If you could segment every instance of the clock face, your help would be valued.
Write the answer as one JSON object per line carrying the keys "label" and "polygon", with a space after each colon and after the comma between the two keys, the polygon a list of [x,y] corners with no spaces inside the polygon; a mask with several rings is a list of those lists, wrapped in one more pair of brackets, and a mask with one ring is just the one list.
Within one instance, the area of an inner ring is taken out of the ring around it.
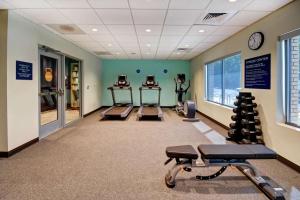
{"label": "clock face", "polygon": [[256,32],[254,33],[250,36],[248,41],[248,45],[250,49],[255,50],[259,49],[263,44],[264,40],[264,36],[263,33],[259,32]]}

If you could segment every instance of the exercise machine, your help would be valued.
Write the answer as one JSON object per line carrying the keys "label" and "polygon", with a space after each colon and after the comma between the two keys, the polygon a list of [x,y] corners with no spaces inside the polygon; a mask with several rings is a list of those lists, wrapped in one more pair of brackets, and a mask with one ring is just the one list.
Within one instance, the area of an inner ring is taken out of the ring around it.
{"label": "exercise machine", "polygon": [[[111,93],[113,102],[113,106],[101,112],[101,116],[104,117],[115,117],[126,118],[129,114],[133,108],[133,102],[132,89],[129,82],[127,80],[127,76],[125,75],[120,75],[119,74],[117,82],[112,86],[107,89],[111,91]],[[115,99],[115,90],[129,90],[130,92],[131,102],[129,103],[117,103]]]}
{"label": "exercise machine", "polygon": [[175,108],[176,112],[180,115],[182,115],[186,118],[183,119],[183,121],[189,121],[194,122],[199,121],[199,119],[195,117],[196,113],[196,105],[194,101],[188,100],[183,101],[183,96],[186,96],[186,94],[190,87],[190,80],[188,84],[188,85],[184,90],[183,85],[184,85],[186,80],[185,78],[185,74],[177,74],[177,78],[175,79],[174,77],[175,85],[175,91],[177,95],[177,104]]}
{"label": "exercise machine", "polygon": [[274,188],[261,176],[259,174],[256,168],[246,160],[253,159],[276,159],[277,155],[275,152],[262,145],[249,145],[227,144],[222,145],[210,144],[203,145],[199,145],[198,149],[201,155],[201,160],[197,162],[198,154],[194,148],[190,145],[167,147],[166,152],[168,159],[165,163],[165,165],[175,159],[176,163],[171,170],[170,169],[165,178],[166,187],[173,188],[176,184],[175,180],[179,171],[191,172],[193,168],[197,167],[200,168],[204,168],[206,172],[210,172],[212,174],[201,174],[195,178],[199,180],[208,180],[213,179],[221,175],[225,171],[228,166],[233,166],[240,170],[245,175],[262,191],[272,200],[281,200],[285,199],[282,193],[283,189],[281,188]]}
{"label": "exercise machine", "polygon": [[[150,75],[146,77],[146,80],[139,89],[140,91],[140,107],[138,111],[137,116],[139,120],[146,117],[154,117],[160,119],[164,118],[163,117],[163,113],[160,107],[160,102],[161,88],[158,83],[158,82],[155,81],[155,76],[151,75]],[[142,95],[143,97],[143,90],[157,90],[158,92],[158,103],[154,104],[144,103],[143,100]]]}

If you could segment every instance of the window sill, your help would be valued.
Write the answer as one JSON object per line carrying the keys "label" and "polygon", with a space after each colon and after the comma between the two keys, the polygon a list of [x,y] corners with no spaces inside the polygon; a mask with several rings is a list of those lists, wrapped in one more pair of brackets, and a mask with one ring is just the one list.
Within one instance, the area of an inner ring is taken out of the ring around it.
{"label": "window sill", "polygon": [[221,104],[206,100],[203,102],[207,103],[220,107],[227,109],[232,111],[233,107],[231,107]]}
{"label": "window sill", "polygon": [[282,127],[287,128],[294,131],[300,132],[300,128],[290,125],[283,123],[279,122],[276,124]]}

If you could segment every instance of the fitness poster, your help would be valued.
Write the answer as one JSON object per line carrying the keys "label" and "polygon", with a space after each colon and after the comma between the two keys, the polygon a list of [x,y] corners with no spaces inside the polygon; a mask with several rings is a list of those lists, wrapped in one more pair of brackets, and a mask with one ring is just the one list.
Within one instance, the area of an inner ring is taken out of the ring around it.
{"label": "fitness poster", "polygon": [[16,79],[19,80],[32,80],[32,63],[25,62],[21,61],[16,61]]}
{"label": "fitness poster", "polygon": [[245,88],[260,89],[271,89],[271,54],[266,54],[268,55],[265,55],[248,59],[245,60]]}

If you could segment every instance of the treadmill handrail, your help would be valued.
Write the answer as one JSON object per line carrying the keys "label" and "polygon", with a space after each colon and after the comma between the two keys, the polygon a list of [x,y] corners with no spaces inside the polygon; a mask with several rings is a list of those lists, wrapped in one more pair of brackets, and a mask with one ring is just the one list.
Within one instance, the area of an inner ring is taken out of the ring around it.
{"label": "treadmill handrail", "polygon": [[122,87],[122,88],[120,87],[113,86],[106,88],[111,91],[113,102],[113,106],[119,105],[118,104],[115,99],[115,95],[114,90],[129,90],[130,92],[130,94],[131,102],[127,104],[133,105],[133,100],[132,87],[130,86]]}
{"label": "treadmill handrail", "polygon": [[142,95],[142,91],[145,90],[157,90],[158,92],[158,103],[153,104],[151,105],[156,105],[158,108],[160,105],[161,89],[161,87],[159,86],[154,87],[150,88],[148,87],[142,86],[139,88],[140,92],[140,106],[146,105],[147,104],[143,103]]}

